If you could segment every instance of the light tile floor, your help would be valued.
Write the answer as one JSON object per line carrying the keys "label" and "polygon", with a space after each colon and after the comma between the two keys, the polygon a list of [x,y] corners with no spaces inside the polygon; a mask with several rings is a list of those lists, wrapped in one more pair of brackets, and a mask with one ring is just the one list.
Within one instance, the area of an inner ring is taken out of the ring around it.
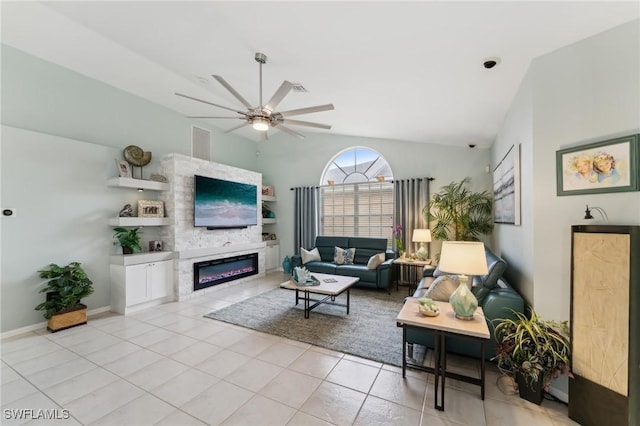
{"label": "light tile floor", "polygon": [[[207,319],[202,316],[212,311],[272,289],[284,280],[281,272],[272,274],[187,301],[166,304],[128,316],[107,313],[90,318],[87,325],[52,334],[41,330],[1,341],[1,384],[2,424],[165,425],[462,425],[572,425],[565,405],[548,400],[537,406],[499,390],[496,384],[500,377],[494,365],[488,365],[486,399],[481,401],[478,386],[447,379],[444,413],[433,409],[433,375],[410,370],[403,380],[400,368]],[[479,367],[471,360],[449,356],[447,366],[477,373]],[[46,415],[54,415],[58,419],[42,419]]]}

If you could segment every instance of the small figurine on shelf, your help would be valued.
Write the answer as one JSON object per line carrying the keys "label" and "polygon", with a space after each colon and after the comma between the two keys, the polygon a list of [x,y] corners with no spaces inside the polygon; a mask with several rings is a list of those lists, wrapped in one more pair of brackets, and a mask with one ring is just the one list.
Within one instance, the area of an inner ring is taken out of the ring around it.
{"label": "small figurine on shelf", "polygon": [[125,204],[123,208],[121,210],[119,214],[119,217],[132,217],[134,216],[131,204]]}

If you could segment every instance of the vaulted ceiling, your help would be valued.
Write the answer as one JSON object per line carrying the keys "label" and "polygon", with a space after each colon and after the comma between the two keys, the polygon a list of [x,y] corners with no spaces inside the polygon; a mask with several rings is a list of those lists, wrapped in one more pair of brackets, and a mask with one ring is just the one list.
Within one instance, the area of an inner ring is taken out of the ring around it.
{"label": "vaulted ceiling", "polygon": [[[269,57],[263,68],[263,97],[268,100],[284,80],[302,84],[307,92],[291,92],[281,101],[280,110],[334,103],[335,110],[295,117],[304,120],[332,124],[331,130],[295,127],[301,133],[317,132],[446,144],[490,146],[533,59],[608,29],[640,17],[639,2],[372,2],[168,1],[2,2],[2,42],[165,106],[184,115],[228,115],[224,110],[175,96],[176,91],[234,108],[245,108],[210,75],[222,75],[251,105],[259,102],[258,66],[253,57],[259,51]],[[238,125],[230,120],[209,120],[210,124],[224,130]],[[490,70],[483,67],[485,58],[500,57],[500,63]],[[257,141],[257,132],[248,127],[235,131]]]}

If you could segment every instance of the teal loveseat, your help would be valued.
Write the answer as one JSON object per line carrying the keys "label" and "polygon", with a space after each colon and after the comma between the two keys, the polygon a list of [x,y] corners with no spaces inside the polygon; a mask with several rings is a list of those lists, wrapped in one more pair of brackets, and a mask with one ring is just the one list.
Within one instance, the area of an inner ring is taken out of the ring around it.
{"label": "teal loveseat", "polygon": [[[322,260],[308,262],[303,265],[301,255],[292,256],[292,267],[304,266],[311,272],[358,277],[359,281],[355,287],[360,287],[389,290],[394,279],[392,263],[394,257],[393,252],[387,250],[387,239],[381,238],[326,236],[317,236],[315,242],[315,246],[306,249],[318,248]],[[353,264],[334,264],[334,255],[335,247],[346,248],[355,248],[355,253]],[[385,252],[385,261],[374,269],[368,269],[367,265],[371,256]]]}
{"label": "teal loveseat", "polygon": [[[523,313],[525,308],[524,298],[501,277],[507,268],[506,262],[485,246],[485,253],[489,272],[485,275],[473,277],[473,285],[472,290],[483,310],[491,335],[490,340],[485,346],[485,359],[492,359],[496,354],[496,347],[498,343],[495,337],[494,329],[501,318],[515,318],[513,311]],[[470,339],[448,336],[445,344],[447,352],[478,358],[480,357],[480,344]],[[410,356],[412,356],[412,344],[419,344],[428,348],[434,348],[434,342],[433,333],[421,329],[409,328],[406,333]],[[426,272],[413,295],[415,297],[423,297],[431,284],[438,276],[446,275],[436,268],[432,275],[430,271]]]}

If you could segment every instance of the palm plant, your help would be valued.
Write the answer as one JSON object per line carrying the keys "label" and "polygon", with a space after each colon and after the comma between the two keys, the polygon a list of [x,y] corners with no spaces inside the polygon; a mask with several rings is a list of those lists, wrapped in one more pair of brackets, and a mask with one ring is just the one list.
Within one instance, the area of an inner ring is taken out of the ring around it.
{"label": "palm plant", "polygon": [[467,241],[478,240],[478,235],[490,233],[493,228],[492,203],[492,194],[486,191],[479,193],[469,191],[465,186],[471,179],[467,177],[458,183],[452,182],[444,187],[437,193],[433,197],[423,209],[423,213],[427,222],[435,219],[436,223],[431,232],[435,239],[444,240]]}

